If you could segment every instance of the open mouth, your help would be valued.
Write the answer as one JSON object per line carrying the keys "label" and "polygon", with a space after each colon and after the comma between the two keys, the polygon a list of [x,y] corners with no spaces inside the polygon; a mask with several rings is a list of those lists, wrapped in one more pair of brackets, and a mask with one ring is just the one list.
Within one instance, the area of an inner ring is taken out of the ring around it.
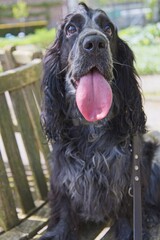
{"label": "open mouth", "polygon": [[93,67],[85,74],[77,80],[72,81],[72,83],[76,90],[76,102],[79,110],[83,116],[87,121],[94,122],[98,120],[100,120],[107,116],[108,113],[112,104],[112,91],[110,86],[107,80],[101,73],[97,68]]}

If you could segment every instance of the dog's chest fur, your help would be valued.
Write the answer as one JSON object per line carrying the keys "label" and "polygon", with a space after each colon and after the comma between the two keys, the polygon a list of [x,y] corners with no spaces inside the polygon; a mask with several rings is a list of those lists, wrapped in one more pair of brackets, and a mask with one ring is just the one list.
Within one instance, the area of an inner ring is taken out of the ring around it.
{"label": "dog's chest fur", "polygon": [[55,146],[55,155],[53,163],[53,177],[55,174],[55,183],[62,192],[62,194],[67,194],[70,200],[72,209],[74,209],[83,219],[97,221],[103,221],[111,216],[117,216],[118,212],[125,194],[128,191],[127,186],[129,187],[130,181],[130,153],[128,144],[116,146],[112,144],[112,140],[104,139],[104,136],[93,136],[89,139],[80,135],[79,139],[73,139],[65,145],[64,144]]}

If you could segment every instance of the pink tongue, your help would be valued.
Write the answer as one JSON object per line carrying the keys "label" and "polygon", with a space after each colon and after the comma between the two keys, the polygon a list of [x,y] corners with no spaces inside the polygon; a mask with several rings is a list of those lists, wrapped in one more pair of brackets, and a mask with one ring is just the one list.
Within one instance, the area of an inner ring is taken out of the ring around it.
{"label": "pink tongue", "polygon": [[110,109],[112,102],[112,91],[110,86],[105,78],[97,71],[93,71],[84,76],[80,79],[76,93],[76,100],[79,110],[83,116],[86,120],[92,122],[103,119],[108,113]]}

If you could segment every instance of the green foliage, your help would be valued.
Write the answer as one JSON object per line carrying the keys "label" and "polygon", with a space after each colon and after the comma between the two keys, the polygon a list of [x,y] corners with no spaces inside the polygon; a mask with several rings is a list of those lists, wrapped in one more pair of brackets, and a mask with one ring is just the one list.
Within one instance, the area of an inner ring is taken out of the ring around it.
{"label": "green foliage", "polygon": [[7,7],[8,9],[7,5],[1,4],[0,7],[0,12],[5,11],[6,11]]}
{"label": "green foliage", "polygon": [[[49,8],[52,7],[60,6],[61,2],[57,0],[58,1],[47,2],[41,1],[43,2],[37,2],[36,0],[36,4],[34,1],[30,2],[29,2],[26,0],[25,0],[27,3],[26,7],[28,12],[29,16],[33,17],[37,17],[39,15],[48,17],[49,13]],[[8,4],[10,5],[6,4],[0,3],[0,20],[2,23],[5,22],[5,18],[11,18],[13,17],[19,19],[19,17],[16,17],[19,12],[19,10],[12,10],[14,9],[12,8],[17,9],[17,4],[12,4],[14,3]],[[25,11],[21,11],[22,13],[22,18],[26,17],[27,19],[28,15],[23,16],[23,12]],[[37,12],[36,9],[34,12],[35,7],[37,10],[37,8],[42,9]],[[34,11],[29,12],[29,9],[31,9]],[[15,15],[14,13],[13,15],[13,11],[16,11]],[[13,0],[12,2],[14,2]],[[20,8],[21,10],[21,7]]]}
{"label": "green foliage", "polygon": [[55,29],[49,30],[45,29],[47,28],[43,28],[41,29],[37,29],[34,34],[30,34],[26,36],[27,37],[21,39],[17,37],[10,39],[0,38],[0,48],[3,48],[4,46],[11,45],[20,45],[35,44],[42,48],[46,48],[53,41],[55,37],[56,31]]}
{"label": "green foliage", "polygon": [[13,15],[16,19],[20,19],[27,18],[29,15],[29,10],[27,5],[25,1],[23,0],[19,0],[14,6],[13,4],[12,11]]}
{"label": "green foliage", "polygon": [[135,44],[142,45],[155,45],[160,44],[160,23],[155,23],[157,24],[152,24],[146,25],[146,26],[142,28],[143,27],[130,27],[120,31],[120,36],[128,42],[135,45]]}
{"label": "green foliage", "polygon": [[147,1],[148,5],[148,6],[151,10],[151,12],[149,12],[146,16],[149,21],[152,21],[154,16],[154,10],[156,6],[157,4],[158,6],[158,0],[149,0]]}
{"label": "green foliage", "polygon": [[[121,4],[126,3],[126,0],[118,0],[114,1],[108,0],[96,0],[95,3],[96,1],[98,5],[102,6],[106,6],[107,4],[111,4],[116,3]],[[136,2],[133,0],[128,1],[131,3],[132,2]]]}
{"label": "green foliage", "polygon": [[144,27],[131,27],[120,31],[119,34],[122,39],[123,39],[130,45],[134,52],[136,59],[136,63],[135,65],[137,70],[139,74],[143,75],[152,74],[160,74],[160,63],[159,65],[160,59],[160,23],[156,23],[158,24],[151,24]]}
{"label": "green foliage", "polygon": [[133,51],[134,51],[135,56],[136,60],[135,66],[139,75],[156,74],[160,74],[160,45],[155,46],[153,45],[145,46],[139,45],[133,45],[135,46],[131,46]]}
{"label": "green foliage", "polygon": [[12,17],[12,12],[9,6],[9,5],[4,4],[0,4],[0,22],[4,23],[3,22],[4,18],[8,17]]}

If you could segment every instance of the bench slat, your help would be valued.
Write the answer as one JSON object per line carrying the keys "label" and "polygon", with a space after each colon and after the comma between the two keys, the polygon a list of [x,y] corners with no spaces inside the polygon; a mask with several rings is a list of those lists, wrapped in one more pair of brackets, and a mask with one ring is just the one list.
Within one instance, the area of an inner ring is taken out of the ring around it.
{"label": "bench slat", "polygon": [[32,63],[14,69],[1,73],[0,78],[0,93],[2,93],[6,91],[11,91],[22,87],[37,81],[37,78],[41,75],[42,67],[41,69],[42,64],[40,59],[36,59],[32,61]]}
{"label": "bench slat", "polygon": [[16,225],[19,221],[17,216],[16,209],[14,202],[13,196],[10,188],[9,183],[5,169],[4,162],[3,164],[1,153],[0,151],[0,222],[4,230],[6,230]]}
{"label": "bench slat", "polygon": [[34,128],[34,132],[36,136],[37,143],[40,151],[44,154],[46,162],[48,169],[49,170],[48,162],[49,164],[48,157],[49,149],[46,138],[45,137],[42,132],[42,129],[40,123],[40,114],[38,110],[38,107],[40,110],[40,106],[37,106],[38,102],[36,101],[37,99],[35,94],[33,94],[32,90],[32,86],[28,86],[24,88],[23,87],[23,92],[27,108],[33,128]]}
{"label": "bench slat", "polygon": [[0,240],[25,240],[30,239],[34,236],[35,236],[37,232],[47,224],[49,215],[49,210],[48,205],[44,205],[44,206],[40,208],[37,212],[34,213],[20,224],[13,229],[0,236]]}
{"label": "bench slat", "polygon": [[33,83],[33,90],[36,96],[37,101],[39,105],[40,107],[41,105],[42,99],[42,95],[40,90],[41,86],[40,82],[37,81]]}
{"label": "bench slat", "polygon": [[24,90],[19,89],[18,91],[13,91],[10,93],[16,115],[21,131],[22,136],[27,153],[30,164],[35,181],[37,188],[38,191],[41,197],[41,199],[46,199],[48,190],[47,189],[46,181],[42,170],[40,159],[40,155],[39,148],[35,132],[34,126],[32,123],[31,113],[29,113],[26,105],[25,98]]}
{"label": "bench slat", "polygon": [[13,129],[13,125],[6,99],[4,94],[0,94],[0,106],[1,112],[4,114],[0,114],[0,119],[1,133],[5,148],[7,155],[14,179],[15,184],[17,191],[19,195],[20,201],[23,208],[24,212],[28,212],[35,207],[31,193],[29,187],[25,173],[24,165],[23,165],[19,151],[14,133]]}

